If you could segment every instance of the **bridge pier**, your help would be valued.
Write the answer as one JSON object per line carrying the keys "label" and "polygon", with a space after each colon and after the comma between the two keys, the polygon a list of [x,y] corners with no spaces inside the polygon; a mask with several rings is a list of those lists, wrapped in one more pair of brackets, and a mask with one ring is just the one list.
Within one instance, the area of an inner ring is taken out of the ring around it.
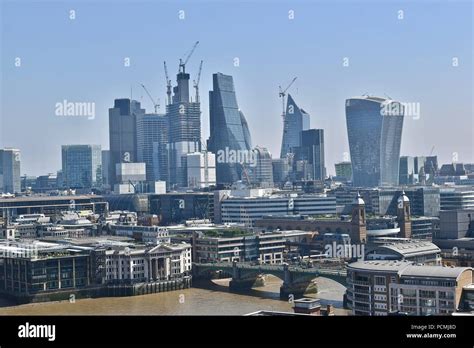
{"label": "bridge pier", "polygon": [[236,291],[247,290],[252,288],[255,282],[255,279],[244,279],[232,278],[230,282],[229,283],[229,289],[232,291]]}
{"label": "bridge pier", "polygon": [[289,299],[291,294],[295,300],[302,297],[306,293],[318,293],[317,282],[313,280],[306,282],[300,282],[294,283],[284,282],[280,289],[280,298],[285,300]]}

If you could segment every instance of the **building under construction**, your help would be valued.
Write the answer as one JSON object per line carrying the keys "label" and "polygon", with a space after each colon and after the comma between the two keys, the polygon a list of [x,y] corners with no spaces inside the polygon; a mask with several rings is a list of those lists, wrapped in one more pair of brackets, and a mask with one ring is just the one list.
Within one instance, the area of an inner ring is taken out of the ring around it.
{"label": "building under construction", "polygon": [[170,187],[187,187],[186,154],[201,152],[201,122],[200,117],[201,113],[197,86],[198,82],[194,84],[196,91],[196,97],[194,102],[190,97],[189,84],[190,74],[185,72],[185,66],[198,43],[197,41],[193,48],[184,61],[180,59],[179,71],[177,75],[177,84],[173,89],[173,94],[171,97],[171,82],[168,78],[167,70],[166,70],[168,90],[167,92],[168,96],[166,111],[169,124],[168,146],[169,166],[169,183]]}

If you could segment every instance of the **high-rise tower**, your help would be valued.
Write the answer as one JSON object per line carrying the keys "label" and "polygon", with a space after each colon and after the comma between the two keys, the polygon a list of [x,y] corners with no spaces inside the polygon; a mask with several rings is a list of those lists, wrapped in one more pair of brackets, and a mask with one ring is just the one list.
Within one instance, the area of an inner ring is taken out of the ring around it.
{"label": "high-rise tower", "polygon": [[11,148],[0,149],[0,192],[7,193],[21,193],[20,164],[20,150]]}
{"label": "high-rise tower", "polygon": [[182,70],[177,75],[177,85],[173,89],[172,103],[167,105],[168,129],[168,149],[169,171],[169,182],[170,186],[187,187],[186,154],[191,153],[200,152],[201,148],[201,136],[200,103],[190,101],[189,94],[189,83],[190,75]]}
{"label": "high-rise tower", "polygon": [[354,185],[364,187],[387,186],[398,185],[399,180],[399,161],[404,112],[404,108],[401,103],[388,99],[376,97],[363,96],[346,100],[346,119]]}
{"label": "high-rise tower", "polygon": [[[217,184],[231,184],[241,179],[242,167],[245,163],[241,164],[235,154],[251,154],[251,140],[247,122],[243,114],[238,107],[232,76],[219,73],[213,74],[213,91],[209,91],[210,131],[210,136],[208,142],[208,150],[216,153],[216,166]],[[230,156],[227,154],[234,155],[234,159]]]}
{"label": "high-rise tower", "polygon": [[104,168],[104,170],[109,170],[109,176],[111,187],[116,183],[116,174],[115,172],[116,164],[120,163],[137,162],[137,154],[136,119],[137,115],[145,114],[145,110],[141,108],[140,103],[137,101],[124,98],[126,99],[116,99],[114,102],[114,107],[109,109],[109,131],[110,153],[110,168]]}
{"label": "high-rise tower", "polygon": [[285,158],[289,153],[293,153],[295,151],[293,149],[302,145],[301,140],[301,131],[310,129],[310,119],[309,114],[302,109],[297,106],[294,100],[290,94],[288,94],[287,105],[286,112],[284,116],[284,125],[280,158]]}

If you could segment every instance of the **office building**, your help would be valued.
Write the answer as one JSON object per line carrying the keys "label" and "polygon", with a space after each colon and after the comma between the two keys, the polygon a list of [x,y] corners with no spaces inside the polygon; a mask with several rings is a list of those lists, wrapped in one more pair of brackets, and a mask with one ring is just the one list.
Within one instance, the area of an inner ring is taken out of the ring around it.
{"label": "office building", "polygon": [[73,290],[86,287],[91,284],[91,279],[93,272],[91,268],[91,261],[87,250],[75,248],[69,246],[35,241],[29,242],[0,242],[0,285],[0,293],[19,298],[26,298],[35,294],[44,293],[61,290]]}
{"label": "office building", "polygon": [[70,188],[74,189],[79,188],[85,188],[102,187],[102,154],[100,145],[62,145],[62,163],[63,183],[65,188]]}
{"label": "office building", "polygon": [[273,176],[273,180],[275,184],[280,186],[286,183],[289,179],[289,175],[291,167],[291,159],[287,157],[288,158],[276,159],[272,159]]}
{"label": "office building", "polygon": [[302,145],[301,132],[310,128],[310,115],[297,106],[292,96],[288,94],[286,110],[284,117],[283,134],[280,158],[284,158],[288,155],[294,152],[294,148],[298,147]]}
{"label": "office building", "polygon": [[115,170],[118,163],[130,163],[137,162],[137,140],[136,119],[137,115],[145,114],[145,110],[141,108],[140,103],[137,101],[124,98],[126,99],[115,99],[114,103],[114,107],[109,109],[109,138],[110,160],[110,172],[109,177],[111,181],[109,185],[113,186],[116,182],[116,174]]}
{"label": "office building", "polygon": [[[368,236],[365,203],[361,196],[357,195],[353,200],[351,206],[351,218],[345,218],[335,215],[335,206],[323,212],[325,210],[324,206],[326,202],[321,201],[317,204],[315,200],[317,196],[309,199],[311,201],[303,200],[296,204],[296,198],[289,202],[289,206],[293,203],[293,213],[289,208],[286,212],[282,209],[276,213],[268,214],[255,221],[254,226],[265,231],[286,230],[300,230],[317,232],[321,235],[331,233],[348,235],[353,243],[366,243]],[[332,211],[332,216],[304,216],[315,214],[307,212],[310,209],[314,211],[318,209],[320,214],[331,214],[328,210]],[[248,219],[249,214],[242,216]],[[334,200],[332,202],[329,204],[335,204]],[[335,197],[326,197],[330,199]],[[243,210],[244,214],[247,211]]]}
{"label": "office building", "polygon": [[0,149],[0,193],[10,193],[12,194],[21,192],[21,187],[20,154],[20,150],[11,148]]}
{"label": "office building", "polygon": [[444,187],[440,188],[440,210],[453,210],[474,209],[474,186],[455,186],[453,187]]}
{"label": "office building", "polygon": [[281,264],[284,260],[285,249],[287,251],[287,241],[293,241],[308,235],[304,232],[300,231],[288,231],[260,234],[255,234],[237,229],[232,230],[212,231],[204,232],[198,231],[194,232],[192,237],[193,255],[194,262],[230,262],[234,261],[243,262],[258,262],[261,264]]}
{"label": "office building", "polygon": [[415,162],[413,157],[409,156],[401,156],[400,158],[399,177],[399,184],[401,185],[405,185],[414,184],[415,182]]}
{"label": "office building", "polygon": [[146,164],[146,181],[168,181],[168,156],[167,152],[168,134],[168,121],[166,115],[156,114],[140,114],[136,116],[137,162],[141,162]]}
{"label": "office building", "polygon": [[308,165],[308,172],[306,175],[302,175],[302,180],[324,180],[326,175],[325,167],[324,144],[324,131],[321,129],[309,129],[301,132],[301,145],[298,147],[294,147],[295,157],[297,161],[305,161]]}
{"label": "office building", "polygon": [[268,215],[278,216],[295,215],[315,215],[336,214],[336,202],[334,197],[328,197],[325,195],[307,194],[309,195],[287,194],[266,194],[265,192],[251,193],[248,195],[242,195],[236,191],[230,191],[229,195],[220,202],[220,210],[221,218],[223,223],[242,223],[251,226],[258,220]]}
{"label": "office building", "polygon": [[103,187],[107,188],[111,188],[111,180],[109,176],[111,171],[110,168],[111,163],[110,154],[110,150],[102,150],[102,183]]}
{"label": "office building", "polygon": [[215,154],[210,152],[204,151],[203,152],[199,152],[187,154],[187,177],[188,187],[194,189],[208,188],[208,187],[216,185],[216,165]]}
{"label": "office building", "polygon": [[248,166],[252,159],[251,145],[251,140],[247,122],[244,115],[238,107],[234,84],[232,76],[219,73],[213,74],[213,90],[209,92],[210,132],[210,136],[208,142],[208,150],[214,153],[217,161],[216,166],[217,184],[230,185],[242,178],[242,166]]}
{"label": "office building", "polygon": [[253,149],[255,163],[245,168],[249,176],[249,180],[251,185],[262,187],[273,187],[273,171],[272,156],[268,149],[264,147],[257,146],[257,147]]}
{"label": "office building", "polygon": [[376,97],[364,96],[346,100],[346,120],[353,175],[353,184],[357,186],[368,187],[399,185],[399,161],[404,112],[404,107],[398,102],[388,99]]}
{"label": "office building", "polygon": [[183,193],[172,192],[172,193],[149,195],[149,213],[156,214],[159,218],[162,225],[166,225],[182,223],[187,220],[196,219],[207,219],[213,222],[214,218],[214,192],[181,192]]}
{"label": "office building", "polygon": [[43,214],[48,217],[51,217],[59,214],[63,211],[79,209],[77,210],[89,210],[99,214],[105,213],[108,209],[108,205],[102,196],[96,195],[76,195],[54,196],[44,196],[26,196],[11,198],[0,198],[0,217],[5,217],[8,215],[11,217],[15,217],[24,214]]}
{"label": "office building", "polygon": [[341,180],[342,178],[346,181],[351,181],[352,177],[352,166],[351,162],[340,162],[335,164],[335,170],[337,179]]}
{"label": "office building", "polygon": [[474,238],[474,209],[467,209],[463,210],[457,209],[459,210],[444,210],[440,211],[440,228],[437,234],[437,239],[452,239],[454,240],[462,238]]}

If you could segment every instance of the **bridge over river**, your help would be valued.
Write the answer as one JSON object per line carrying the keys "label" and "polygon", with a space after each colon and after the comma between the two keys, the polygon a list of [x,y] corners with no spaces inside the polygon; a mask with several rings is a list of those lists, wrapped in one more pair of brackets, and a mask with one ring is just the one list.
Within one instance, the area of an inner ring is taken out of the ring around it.
{"label": "bridge over river", "polygon": [[329,278],[347,287],[346,279],[347,273],[343,266],[331,267],[326,267],[323,265],[317,265],[312,267],[306,268],[300,266],[283,264],[257,264],[238,262],[219,262],[215,263],[193,263],[193,278],[205,278],[209,279],[218,272],[222,272],[232,278],[229,285],[231,290],[243,290],[252,288],[258,278],[269,273],[283,280],[283,284],[280,289],[280,297],[286,299],[290,295],[297,296],[301,296],[306,292],[316,288],[314,280],[319,277]]}

